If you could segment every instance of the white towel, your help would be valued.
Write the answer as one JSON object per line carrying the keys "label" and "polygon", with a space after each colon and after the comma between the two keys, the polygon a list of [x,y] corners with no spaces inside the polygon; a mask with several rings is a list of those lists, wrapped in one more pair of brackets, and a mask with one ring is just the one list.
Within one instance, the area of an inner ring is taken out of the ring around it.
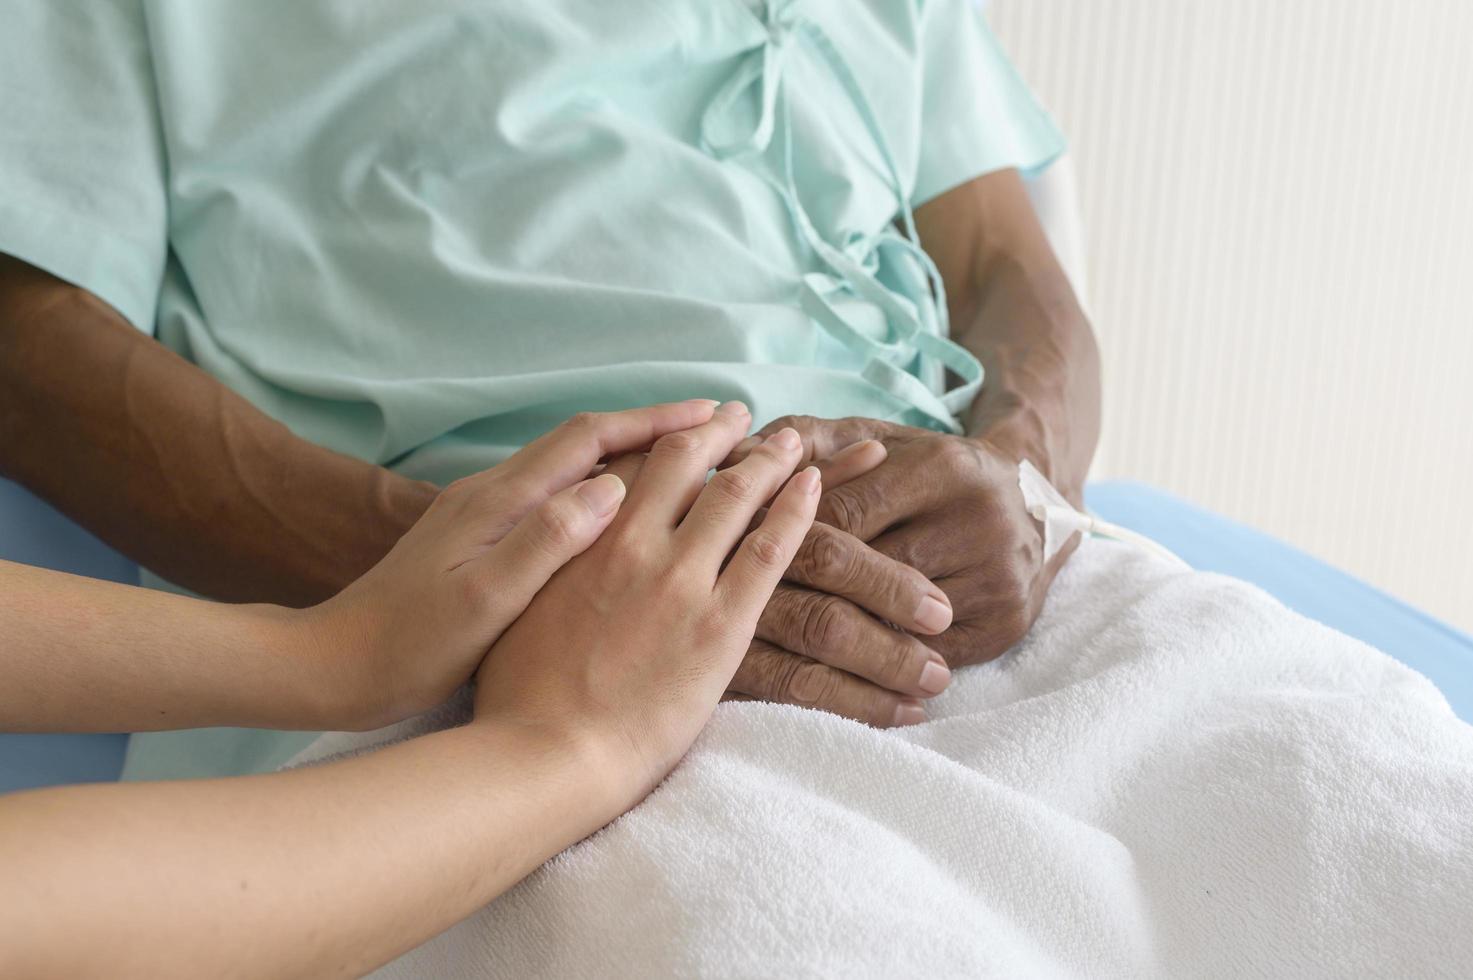
{"label": "white towel", "polygon": [[[762,704],[725,704],[677,771],[641,806],[555,860],[492,905],[384,969],[385,977],[758,976],[1452,976],[1473,974],[1473,729],[1457,720],[1432,684],[1377,651],[1288,611],[1259,590],[1233,579],[1183,571],[1119,545],[1089,541],[1071,558],[1034,629],[1018,649],[994,664],[959,671],[928,724],[902,731],[877,731],[822,713]],[[300,758],[318,759],[385,739],[379,735],[325,737]]]}

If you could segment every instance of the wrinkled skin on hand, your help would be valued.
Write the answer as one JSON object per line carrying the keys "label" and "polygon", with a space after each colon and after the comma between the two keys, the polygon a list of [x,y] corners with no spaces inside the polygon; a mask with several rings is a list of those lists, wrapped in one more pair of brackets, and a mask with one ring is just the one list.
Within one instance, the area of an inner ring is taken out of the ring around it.
{"label": "wrinkled skin on hand", "polygon": [[[902,682],[921,657],[935,651],[951,668],[995,659],[1022,638],[1040,612],[1047,589],[1077,542],[1073,540],[1045,564],[1041,528],[1026,512],[1017,480],[1017,459],[987,441],[862,418],[834,420],[790,416],[772,422],[760,435],[788,426],[801,433],[808,458],[824,459],[864,440],[876,440],[885,448],[884,460],[844,481],[827,479],[816,526],[759,625],[758,637],[733,685],[738,693],[826,708],[874,724],[905,724],[925,719],[919,698],[933,694]],[[944,593],[950,615],[929,630],[916,614],[900,615],[902,605],[926,594],[923,579]],[[889,629],[882,620],[895,624],[915,636]]]}

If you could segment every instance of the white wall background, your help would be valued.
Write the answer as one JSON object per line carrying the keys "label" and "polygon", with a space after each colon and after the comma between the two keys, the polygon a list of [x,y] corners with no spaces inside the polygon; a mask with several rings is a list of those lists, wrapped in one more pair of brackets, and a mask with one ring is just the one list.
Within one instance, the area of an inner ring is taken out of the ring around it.
{"label": "white wall background", "polygon": [[1473,629],[1473,1],[1438,0],[991,0],[988,16],[1017,63],[1071,139],[1086,228],[1091,307],[1105,352],[1107,475],[1144,479],[1281,537],[1465,629]]}

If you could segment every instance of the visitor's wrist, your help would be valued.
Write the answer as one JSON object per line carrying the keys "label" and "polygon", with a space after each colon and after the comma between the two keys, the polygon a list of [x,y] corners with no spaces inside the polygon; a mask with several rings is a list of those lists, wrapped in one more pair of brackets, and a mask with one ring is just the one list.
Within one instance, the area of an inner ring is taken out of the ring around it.
{"label": "visitor's wrist", "polygon": [[357,709],[346,702],[351,690],[329,665],[326,655],[328,644],[314,621],[313,609],[302,610],[262,603],[258,604],[209,604],[220,618],[215,628],[221,652],[231,652],[225,682],[216,682],[218,724],[297,730],[325,730],[346,727],[341,723]]}
{"label": "visitor's wrist", "polygon": [[385,701],[386,693],[368,651],[369,627],[356,619],[338,598],[303,610],[268,605],[256,607],[259,627],[266,631],[279,654],[275,661],[278,681],[276,710],[283,716],[279,727],[301,730],[364,731],[395,722]]}
{"label": "visitor's wrist", "polygon": [[544,719],[515,717],[506,712],[482,711],[462,730],[470,737],[480,739],[487,751],[528,761],[545,774],[554,793],[566,792],[569,824],[569,845],[592,833],[637,804],[649,791],[641,760],[637,759],[628,740],[579,718]]}

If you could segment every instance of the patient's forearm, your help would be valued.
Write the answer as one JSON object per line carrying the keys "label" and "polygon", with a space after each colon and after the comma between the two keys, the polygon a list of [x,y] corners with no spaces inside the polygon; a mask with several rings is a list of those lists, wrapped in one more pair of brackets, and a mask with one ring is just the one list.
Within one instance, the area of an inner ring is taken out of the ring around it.
{"label": "patient's forearm", "polygon": [[274,606],[217,604],[0,561],[0,623],[4,624],[4,655],[0,657],[0,731],[140,731],[223,725],[311,729],[351,727],[360,693],[358,679],[314,644],[302,619],[310,614]]}
{"label": "patient's forearm", "polygon": [[1078,502],[1099,435],[1101,386],[1099,354],[1093,332],[1049,244],[1017,172],[1009,170],[983,176],[928,203],[916,213],[922,238],[945,280],[954,336],[983,362],[986,380],[965,421],[970,435],[984,436],[1009,454],[1029,458],[1045,470],[1061,491]]}
{"label": "patient's forearm", "polygon": [[40,976],[358,976],[443,930],[502,892],[550,857],[598,828],[618,812],[617,793],[605,792],[598,775],[608,768],[590,746],[570,745],[540,733],[481,721],[347,761],[276,774],[225,780],[87,786],[18,794],[0,800],[0,973],[13,978]]}
{"label": "patient's forearm", "polygon": [[1057,487],[1078,505],[1100,430],[1100,388],[1098,352],[1089,326],[1065,284],[1016,259],[1007,259],[994,271],[992,281],[962,340],[983,363],[987,380],[966,421],[969,434],[983,436],[1018,458],[1026,457],[1045,470]]}
{"label": "patient's forearm", "polygon": [[203,372],[129,326],[116,312],[90,295],[8,257],[0,256],[0,474],[24,484],[123,552],[171,581],[216,598],[307,606],[334,593],[375,563],[427,507],[435,488],[305,442]]}

